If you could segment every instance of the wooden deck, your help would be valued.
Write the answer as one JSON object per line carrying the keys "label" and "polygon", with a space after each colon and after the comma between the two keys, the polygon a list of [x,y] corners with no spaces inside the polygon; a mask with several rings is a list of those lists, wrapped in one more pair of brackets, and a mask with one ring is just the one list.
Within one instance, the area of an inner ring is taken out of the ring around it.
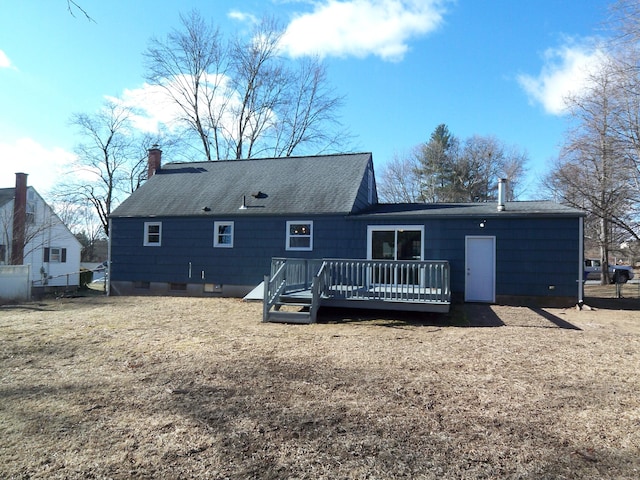
{"label": "wooden deck", "polygon": [[[319,307],[324,306],[447,313],[450,307],[449,266],[447,261],[393,261],[371,260],[333,259],[314,260],[277,258],[272,260],[272,274],[265,277],[263,322],[315,323]],[[300,312],[281,311],[282,305],[292,305],[302,308]]]}

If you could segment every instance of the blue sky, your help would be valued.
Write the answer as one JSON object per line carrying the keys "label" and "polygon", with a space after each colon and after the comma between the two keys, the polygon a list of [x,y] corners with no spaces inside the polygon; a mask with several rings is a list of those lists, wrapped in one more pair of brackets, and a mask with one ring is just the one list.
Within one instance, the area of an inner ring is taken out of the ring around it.
{"label": "blue sky", "polygon": [[562,108],[562,97],[580,85],[587,66],[598,60],[591,41],[602,34],[609,2],[605,0],[328,0],[168,1],[76,0],[96,22],[88,22],[79,11],[70,16],[66,0],[25,0],[0,2],[0,187],[13,187],[15,171],[29,173],[29,184],[45,195],[73,161],[73,147],[81,140],[68,122],[73,113],[91,113],[100,108],[106,96],[119,98],[144,89],[143,54],[151,37],[161,37],[180,25],[179,15],[195,8],[226,31],[249,31],[251,19],[271,14],[286,26],[284,54],[297,57],[319,52],[327,63],[330,83],[346,98],[341,120],[354,135],[353,151],[372,151],[376,170],[380,173],[389,159],[428,139],[437,124],[446,123],[453,134],[464,139],[474,134],[491,135],[528,152],[531,162],[524,198],[536,198],[536,182],[557,152],[568,123]]}

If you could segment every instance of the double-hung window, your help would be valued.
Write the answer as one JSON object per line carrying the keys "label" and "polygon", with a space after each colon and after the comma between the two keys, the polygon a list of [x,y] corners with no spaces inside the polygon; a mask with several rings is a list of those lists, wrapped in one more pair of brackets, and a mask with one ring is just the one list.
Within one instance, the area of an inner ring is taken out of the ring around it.
{"label": "double-hung window", "polygon": [[66,257],[67,249],[58,247],[44,247],[44,257],[42,261],[52,263],[66,263]]}
{"label": "double-hung window", "polygon": [[144,222],[144,246],[161,246],[162,228],[162,222]]}
{"label": "double-hung window", "polygon": [[293,251],[313,251],[313,221],[288,221],[286,225],[286,250]]}
{"label": "double-hung window", "polygon": [[234,234],[234,222],[230,221],[215,221],[214,224],[214,247],[221,248],[233,248]]}

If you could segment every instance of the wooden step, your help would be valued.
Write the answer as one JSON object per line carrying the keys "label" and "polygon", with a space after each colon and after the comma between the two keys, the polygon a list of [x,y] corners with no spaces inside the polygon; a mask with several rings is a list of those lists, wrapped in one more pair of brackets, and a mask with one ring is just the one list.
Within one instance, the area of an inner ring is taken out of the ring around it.
{"label": "wooden step", "polygon": [[288,296],[282,295],[278,298],[278,302],[282,304],[298,305],[309,306],[312,302],[312,298],[308,297],[304,297]]}
{"label": "wooden step", "polygon": [[268,322],[281,323],[304,324],[311,324],[311,317],[309,312],[295,312],[275,311],[271,311],[268,313],[267,320]]}
{"label": "wooden step", "polygon": [[306,302],[281,301],[280,301],[278,301],[273,305],[280,306],[298,307],[305,308],[310,308],[311,306],[311,302],[306,303]]}

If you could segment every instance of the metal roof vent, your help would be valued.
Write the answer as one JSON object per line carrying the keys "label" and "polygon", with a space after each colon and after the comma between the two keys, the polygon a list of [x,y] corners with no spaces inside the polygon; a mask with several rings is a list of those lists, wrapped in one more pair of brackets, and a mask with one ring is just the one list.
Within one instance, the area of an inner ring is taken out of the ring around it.
{"label": "metal roof vent", "polygon": [[499,178],[498,181],[498,200],[497,211],[505,211],[506,187],[507,178]]}

